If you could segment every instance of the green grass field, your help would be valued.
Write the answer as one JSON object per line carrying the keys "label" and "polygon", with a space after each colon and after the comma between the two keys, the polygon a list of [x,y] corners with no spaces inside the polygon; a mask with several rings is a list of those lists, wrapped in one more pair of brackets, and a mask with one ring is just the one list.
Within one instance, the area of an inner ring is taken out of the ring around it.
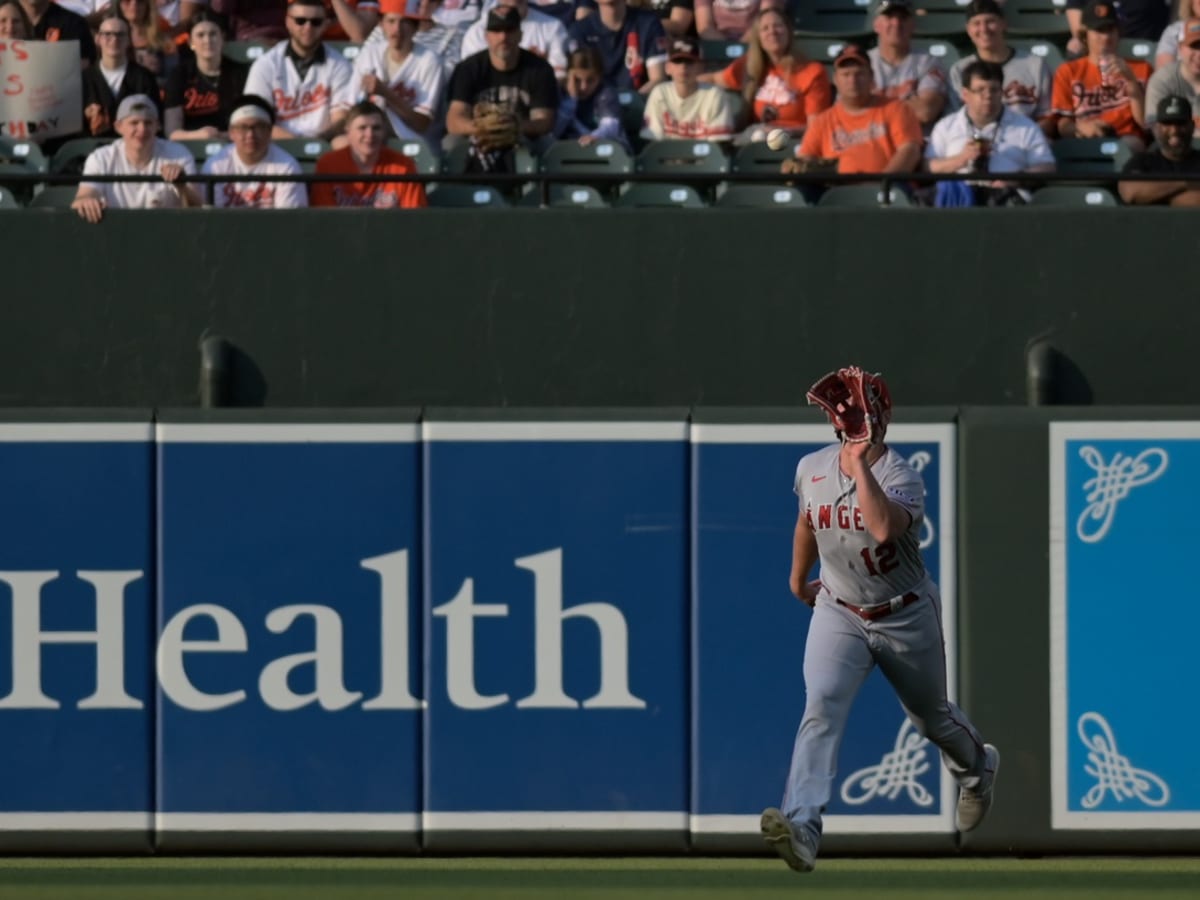
{"label": "green grass field", "polygon": [[631,900],[657,897],[702,900],[721,898],[871,898],[875,900],[932,900],[999,898],[1078,900],[1200,898],[1200,859],[1163,858],[931,859],[826,859],[810,875],[795,875],[775,860],[695,858],[542,859],[516,858],[337,858],[188,858],[98,859],[0,858],[0,900],[200,900],[316,900],[320,898],[437,898],[441,900],[473,898],[560,900]]}

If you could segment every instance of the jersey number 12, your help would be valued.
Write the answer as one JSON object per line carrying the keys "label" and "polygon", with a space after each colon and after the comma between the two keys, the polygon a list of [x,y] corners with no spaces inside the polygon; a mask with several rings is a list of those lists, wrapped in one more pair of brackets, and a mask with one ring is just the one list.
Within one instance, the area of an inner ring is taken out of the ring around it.
{"label": "jersey number 12", "polygon": [[889,541],[878,545],[875,549],[875,557],[873,561],[871,548],[865,547],[860,551],[865,566],[870,576],[878,576],[894,569],[900,564],[896,558],[897,548],[893,542]]}

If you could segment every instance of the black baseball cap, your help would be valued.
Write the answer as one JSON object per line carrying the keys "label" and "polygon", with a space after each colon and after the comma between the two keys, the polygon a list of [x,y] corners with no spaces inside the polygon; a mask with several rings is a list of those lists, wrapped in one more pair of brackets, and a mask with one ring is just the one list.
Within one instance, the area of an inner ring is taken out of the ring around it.
{"label": "black baseball cap", "polygon": [[1004,19],[1004,14],[1003,7],[998,4],[995,0],[972,0],[965,7],[965,16],[968,21],[974,17],[980,15],[994,15]]}
{"label": "black baseball cap", "polygon": [[486,22],[486,31],[504,32],[521,29],[521,19],[519,11],[513,6],[500,5],[494,7],[489,11]]}
{"label": "black baseball cap", "polygon": [[669,61],[683,60],[694,61],[701,59],[699,42],[690,37],[685,36],[674,39],[671,43],[668,57]]}
{"label": "black baseball cap", "polygon": [[876,0],[873,11],[873,16],[892,14],[912,15],[913,11],[913,6],[911,0]]}
{"label": "black baseball cap", "polygon": [[836,56],[833,62],[834,68],[839,68],[848,63],[854,63],[863,66],[869,70],[871,69],[871,64],[870,59],[865,51],[858,45],[851,43],[847,43]]}
{"label": "black baseball cap", "polygon": [[1086,29],[1100,31],[1119,27],[1119,20],[1114,6],[1111,0],[1092,0],[1084,9],[1082,16],[1082,24]]}
{"label": "black baseball cap", "polygon": [[1187,99],[1179,95],[1169,95],[1161,100],[1157,105],[1156,114],[1157,121],[1161,123],[1185,123],[1193,121],[1193,107]]}

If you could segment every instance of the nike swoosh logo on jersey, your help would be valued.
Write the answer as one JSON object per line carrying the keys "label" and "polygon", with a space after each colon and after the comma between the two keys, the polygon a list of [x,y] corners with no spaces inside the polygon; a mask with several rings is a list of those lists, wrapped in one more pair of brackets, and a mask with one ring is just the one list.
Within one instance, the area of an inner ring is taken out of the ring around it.
{"label": "nike swoosh logo on jersey", "polygon": [[811,481],[815,483],[823,480],[828,476],[822,475],[818,476],[812,476]]}

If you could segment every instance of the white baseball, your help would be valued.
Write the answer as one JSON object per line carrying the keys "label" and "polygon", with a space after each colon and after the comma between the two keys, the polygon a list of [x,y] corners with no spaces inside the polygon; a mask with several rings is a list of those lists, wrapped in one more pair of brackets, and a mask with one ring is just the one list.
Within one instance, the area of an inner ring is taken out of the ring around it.
{"label": "white baseball", "polygon": [[785,147],[790,138],[788,132],[782,129],[773,129],[766,135],[766,143],[771,150],[779,151]]}

